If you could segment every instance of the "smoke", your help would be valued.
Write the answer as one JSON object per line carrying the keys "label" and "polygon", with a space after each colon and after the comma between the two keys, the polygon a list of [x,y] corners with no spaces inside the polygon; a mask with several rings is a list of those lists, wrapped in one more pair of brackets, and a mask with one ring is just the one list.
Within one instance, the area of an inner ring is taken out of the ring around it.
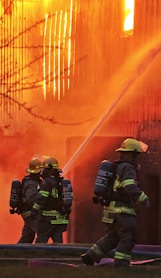
{"label": "smoke", "polygon": [[[128,56],[125,64],[118,71],[114,71],[113,77],[107,77],[104,83],[86,86],[71,93],[59,102],[52,98],[45,101],[37,93],[35,98],[28,102],[28,108],[23,114],[24,106],[20,111],[18,124],[19,126],[19,133],[9,136],[1,136],[0,153],[0,176],[1,200],[0,204],[2,225],[1,223],[0,243],[16,243],[20,236],[23,222],[20,216],[16,215],[10,215],[9,210],[9,198],[11,182],[13,178],[22,179],[26,173],[25,170],[31,157],[36,154],[52,156],[58,160],[61,168],[66,167],[74,155],[72,167],[77,163],[83,164],[88,157],[94,157],[100,149],[106,147],[100,145],[84,148],[88,142],[87,138],[92,139],[92,137],[101,135],[108,136],[128,135],[127,129],[121,125],[113,124],[116,120],[120,123],[120,117],[122,117],[122,122],[127,122],[127,114],[133,119],[132,111],[135,110],[134,106],[129,107],[129,103],[134,104],[134,99],[137,101],[139,95],[142,94],[139,82],[147,71],[149,67],[160,54],[161,47],[160,36],[159,36],[139,50],[138,53],[135,49],[136,55]],[[105,66],[104,54],[102,50],[100,31],[96,33],[98,38],[92,37],[87,38],[97,45],[97,61],[99,61],[98,69],[94,62],[89,67],[95,66],[97,71]],[[70,146],[67,141],[73,137],[79,137],[78,142]],[[135,118],[140,119],[141,112],[137,112]],[[109,57],[112,64],[115,57]],[[74,154],[82,152],[80,157]],[[146,81],[148,84],[149,74]],[[126,112],[131,109],[131,113]],[[93,30],[93,36],[96,35]],[[96,57],[92,56],[92,60]],[[144,103],[144,99],[140,106]],[[80,148],[83,143],[84,145]]]}

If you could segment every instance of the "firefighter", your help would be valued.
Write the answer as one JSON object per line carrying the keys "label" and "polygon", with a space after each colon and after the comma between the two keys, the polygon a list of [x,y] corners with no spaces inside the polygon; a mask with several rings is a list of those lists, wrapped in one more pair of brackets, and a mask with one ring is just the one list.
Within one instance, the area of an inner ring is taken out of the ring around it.
{"label": "firefighter", "polygon": [[41,167],[41,162],[38,158],[34,157],[33,157],[29,163],[29,167],[26,170],[27,173],[30,173],[24,177],[22,181],[22,202],[21,215],[24,221],[24,226],[23,226],[21,238],[19,239],[18,243],[33,243],[37,230],[37,226],[38,220],[37,218],[33,219],[31,217],[31,210],[34,203],[35,202],[35,198],[38,192],[42,180],[40,174],[42,168]]}
{"label": "firefighter", "polygon": [[40,190],[37,195],[36,200],[33,206],[32,211],[33,218],[40,211],[41,216],[39,220],[38,227],[37,237],[35,243],[47,243],[50,237],[51,239],[52,237],[53,243],[63,243],[63,234],[67,229],[67,224],[69,223],[69,219],[70,209],[65,209],[62,204],[62,181],[63,177],[61,175],[61,171],[59,167],[58,162],[55,158],[47,157],[43,162],[43,169],[42,171],[43,181],[41,185]]}
{"label": "firefighter", "polygon": [[82,260],[84,264],[89,265],[93,265],[95,261],[97,264],[110,250],[115,249],[114,260],[114,266],[130,266],[131,257],[131,253],[134,246],[136,242],[137,231],[136,218],[136,205],[140,205],[142,207],[149,207],[150,204],[147,196],[140,188],[137,181],[138,159],[139,154],[146,151],[148,146],[142,142],[132,138],[128,138],[122,142],[121,147],[116,150],[119,154],[119,159],[117,163],[116,176],[113,187],[113,192],[109,204],[104,208],[102,220],[107,227],[106,234],[101,238],[85,253],[81,255]]}

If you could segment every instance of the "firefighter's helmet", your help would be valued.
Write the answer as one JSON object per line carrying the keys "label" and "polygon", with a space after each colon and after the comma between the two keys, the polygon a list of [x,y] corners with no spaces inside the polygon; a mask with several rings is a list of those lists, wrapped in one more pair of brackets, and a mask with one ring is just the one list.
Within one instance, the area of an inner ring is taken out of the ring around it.
{"label": "firefighter's helmet", "polygon": [[54,158],[53,157],[50,157],[46,158],[43,162],[43,168],[48,169],[59,169],[58,161]]}
{"label": "firefighter's helmet", "polygon": [[25,170],[29,173],[40,173],[42,166],[42,165],[41,161],[37,158],[35,158],[31,159],[31,161],[29,163],[29,167]]}
{"label": "firefighter's helmet", "polygon": [[148,148],[148,145],[144,143],[133,138],[128,138],[126,139],[122,142],[122,143],[120,148],[116,149],[117,152],[128,152],[126,151],[133,152],[138,152],[138,153],[142,152],[146,152]]}

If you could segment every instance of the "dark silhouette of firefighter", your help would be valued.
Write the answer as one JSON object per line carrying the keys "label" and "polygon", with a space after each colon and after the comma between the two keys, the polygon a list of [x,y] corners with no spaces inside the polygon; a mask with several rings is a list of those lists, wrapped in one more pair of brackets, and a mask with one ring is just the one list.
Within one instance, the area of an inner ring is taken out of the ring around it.
{"label": "dark silhouette of firefighter", "polygon": [[30,174],[25,176],[21,182],[18,180],[13,180],[12,182],[10,198],[10,206],[13,208],[9,210],[11,214],[12,214],[16,213],[21,215],[24,221],[24,225],[22,230],[22,234],[18,242],[19,243],[33,243],[34,241],[37,230],[38,218],[38,216],[34,219],[31,218],[31,210],[38,192],[42,180],[40,176],[41,169],[41,161],[37,158],[33,157],[29,163],[29,167],[25,171]]}
{"label": "dark silhouette of firefighter", "polygon": [[72,188],[71,184],[69,180],[64,178],[61,174],[61,170],[56,159],[51,157],[47,157],[43,162],[43,168],[42,172],[43,182],[42,182],[34,204],[32,210],[32,215],[33,219],[39,212],[40,214],[38,226],[37,237],[35,243],[47,243],[50,237],[54,243],[63,243],[63,232],[67,231],[67,226],[69,222],[69,214],[71,213],[72,201],[73,196],[72,195]]}
{"label": "dark silhouette of firefighter", "polygon": [[[131,253],[136,241],[137,234],[136,215],[136,206],[149,207],[150,204],[147,195],[141,190],[137,180],[138,164],[138,158],[139,154],[147,150],[148,146],[142,142],[132,138],[128,138],[122,142],[121,147],[116,150],[119,154],[119,160],[113,164],[113,170],[111,167],[111,172],[109,171],[110,167],[109,161],[107,161],[108,174],[105,174],[105,161],[102,162],[101,168],[98,173],[99,179],[97,176],[94,191],[97,196],[95,196],[94,201],[96,202],[100,201],[104,206],[102,221],[105,223],[108,232],[101,238],[85,253],[81,255],[83,263],[87,265],[93,265],[95,261],[98,264],[102,258],[107,255],[110,250],[115,249],[114,260],[114,266],[129,266],[131,259]],[[105,179],[108,183],[109,189],[105,192]],[[111,174],[111,184],[110,182],[110,172]]]}

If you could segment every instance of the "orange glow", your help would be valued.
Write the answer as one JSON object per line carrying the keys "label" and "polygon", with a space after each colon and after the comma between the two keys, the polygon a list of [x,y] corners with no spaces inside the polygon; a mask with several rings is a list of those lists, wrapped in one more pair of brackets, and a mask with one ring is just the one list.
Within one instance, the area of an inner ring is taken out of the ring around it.
{"label": "orange glow", "polygon": [[70,86],[70,73],[71,57],[71,42],[72,26],[72,12],[73,4],[73,0],[71,0],[70,14],[69,23],[69,32],[68,47],[68,89]]}
{"label": "orange glow", "polygon": [[[135,32],[134,37],[120,38],[119,34],[132,34],[134,26],[134,13],[133,18],[133,24],[127,24],[126,18],[130,13],[129,3],[137,2],[121,0],[114,1],[52,0],[4,0],[0,0],[0,7],[1,20],[0,29],[0,68],[1,82],[0,103],[1,109],[0,116],[0,152],[1,156],[0,165],[0,173],[1,199],[0,205],[1,215],[0,243],[16,243],[20,235],[23,222],[20,215],[9,215],[9,194],[11,179],[16,178],[20,179],[26,174],[25,169],[28,164],[28,160],[35,154],[51,155],[57,158],[61,168],[65,170],[65,177],[70,175],[74,188],[74,206],[71,216],[74,220],[71,226],[73,234],[83,227],[85,234],[91,236],[91,224],[86,233],[86,212],[91,211],[92,223],[96,223],[94,210],[99,206],[87,210],[86,205],[91,204],[91,192],[93,180],[89,178],[90,171],[93,176],[93,165],[102,154],[106,156],[102,159],[109,159],[109,150],[112,150],[110,154],[113,160],[114,141],[113,137],[141,136],[140,140],[147,138],[153,148],[148,152],[153,172],[147,168],[146,173],[156,175],[156,179],[160,179],[160,156],[155,143],[160,142],[161,96],[160,92],[161,84],[160,72],[161,54],[161,36],[156,37],[151,45],[151,39],[154,33],[160,32],[161,20],[159,12],[161,5],[158,1],[150,1],[149,6],[145,8],[147,0],[139,1],[135,7]],[[103,142],[91,144],[93,136],[106,138]],[[77,225],[77,220],[82,219],[83,225]],[[107,144],[106,137],[111,137]],[[156,184],[157,193],[160,185]],[[8,8],[4,10],[4,2]],[[7,3],[14,3],[8,7]],[[83,241],[83,236],[78,239]],[[83,215],[82,209],[86,210]]]}
{"label": "orange glow", "polygon": [[[75,59],[72,54],[72,53],[76,54],[72,47],[75,46],[74,41],[72,38],[73,1],[74,0],[69,0],[66,6],[54,9],[55,8],[50,8],[50,16],[46,16],[44,24],[43,53],[43,91],[44,99],[46,99],[46,95],[51,92],[55,98],[56,98],[60,101],[63,96],[65,96],[65,92],[70,89],[71,69],[72,63]],[[46,1],[44,5],[44,12],[49,10],[48,9],[47,5],[51,4],[51,1]],[[51,89],[51,82],[53,83],[52,90]]]}
{"label": "orange glow", "polygon": [[54,21],[54,31],[53,46],[54,48],[53,52],[54,50],[53,57],[53,94],[55,98],[56,96],[56,92],[57,88],[56,81],[56,57],[57,53],[56,46],[56,34],[58,33],[56,33],[58,13],[56,10]]}
{"label": "orange glow", "polygon": [[45,18],[44,31],[44,36],[43,51],[43,71],[44,85],[43,83],[44,91],[44,99],[46,99],[46,44],[45,42],[46,38],[47,26],[48,16],[47,14]]}
{"label": "orange glow", "polygon": [[58,100],[60,100],[60,96],[61,82],[61,75],[60,77],[61,71],[61,40],[62,36],[61,32],[62,28],[62,11],[60,11],[59,21],[58,34],[58,65],[57,69],[58,83]]}
{"label": "orange glow", "polygon": [[[63,41],[63,45],[64,47],[66,43],[67,31],[67,16],[68,16],[67,12],[65,12],[64,17],[64,28]],[[65,50],[63,46],[63,66],[62,64],[63,70],[62,74],[63,76],[63,90],[62,88],[63,92],[63,97],[65,94]]]}
{"label": "orange glow", "polygon": [[131,34],[133,33],[134,25],[134,12],[135,0],[124,0],[124,19],[123,28],[124,32],[129,33],[127,34]]}
{"label": "orange glow", "polygon": [[50,23],[49,39],[49,47],[48,45],[49,51],[48,49],[49,53],[49,66],[48,71],[49,81],[48,86],[50,89],[51,81],[51,58],[52,44],[52,17]]}

